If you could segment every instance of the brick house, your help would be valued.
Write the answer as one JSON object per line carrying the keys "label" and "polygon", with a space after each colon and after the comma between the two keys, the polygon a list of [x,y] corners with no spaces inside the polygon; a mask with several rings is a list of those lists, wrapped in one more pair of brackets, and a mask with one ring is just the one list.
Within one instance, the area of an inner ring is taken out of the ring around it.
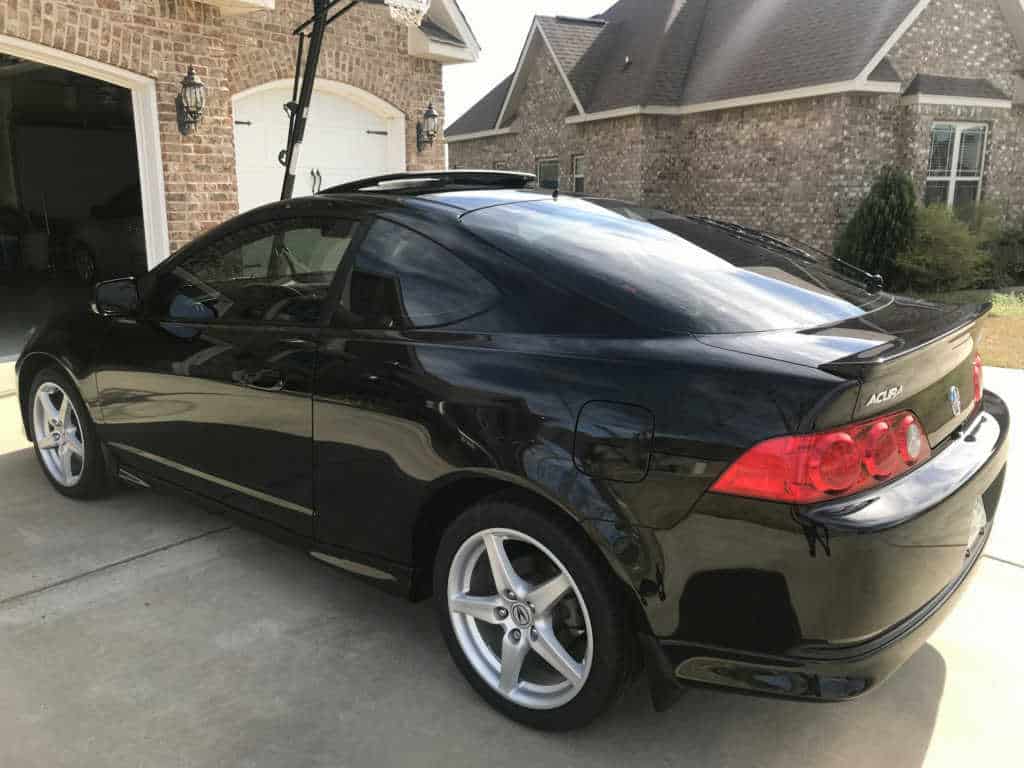
{"label": "brick house", "polygon": [[630,199],[681,212],[695,212],[779,231],[829,249],[882,165],[895,162],[912,173],[923,201],[962,205],[979,199],[998,207],[1007,219],[1018,219],[1024,204],[1024,75],[1024,0],[623,0],[592,19],[536,17],[515,71],[445,131],[451,166],[537,170],[542,185]]}
{"label": "brick house", "polygon": [[[17,219],[19,229],[0,232],[17,254],[0,262],[0,287],[12,281],[12,265],[32,263],[31,244],[49,237],[50,258],[81,222],[122,187],[138,186],[145,239],[145,265],[153,265],[200,232],[243,210],[276,198],[284,175],[277,154],[284,147],[288,120],[281,106],[291,99],[297,46],[292,30],[313,13],[313,0],[0,0],[0,173],[0,205],[6,222]],[[430,103],[443,115],[442,66],[477,60],[480,48],[455,0],[434,0],[422,28],[409,29],[394,22],[380,0],[366,0],[327,32],[296,193],[368,174],[443,166],[444,148],[440,141],[419,151],[415,125]],[[185,135],[179,127],[177,102],[183,77],[192,65],[207,87],[207,108],[201,126]]]}

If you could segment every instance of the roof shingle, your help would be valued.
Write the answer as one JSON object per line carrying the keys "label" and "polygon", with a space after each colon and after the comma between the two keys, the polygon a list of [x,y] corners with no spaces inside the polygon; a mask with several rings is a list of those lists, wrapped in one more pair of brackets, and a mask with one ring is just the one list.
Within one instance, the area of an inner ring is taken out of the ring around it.
{"label": "roof shingle", "polygon": [[[683,106],[711,103],[857,79],[920,0],[625,0],[621,0],[592,20],[540,17],[536,19],[587,114],[635,106]],[[494,128],[512,78],[507,80],[499,100],[494,90],[447,131],[450,136]],[[877,82],[899,82],[899,75],[887,59],[882,60],[868,78]]]}
{"label": "roof shingle", "polygon": [[500,83],[456,121],[446,128],[445,135],[450,136],[464,135],[494,129],[514,76],[510,75]]}
{"label": "roof shingle", "polygon": [[923,95],[1001,100],[1008,101],[1011,97],[987,80],[983,79],[971,79],[947,77],[925,74],[918,74],[913,80],[905,91],[905,95]]}

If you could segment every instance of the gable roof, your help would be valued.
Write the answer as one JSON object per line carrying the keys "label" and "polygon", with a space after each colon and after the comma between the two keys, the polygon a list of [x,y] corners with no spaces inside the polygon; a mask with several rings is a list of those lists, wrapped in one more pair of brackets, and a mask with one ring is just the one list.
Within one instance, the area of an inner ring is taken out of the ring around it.
{"label": "gable roof", "polygon": [[[844,90],[899,92],[899,77],[885,56],[931,0],[621,0],[594,19],[537,17],[515,73],[503,83],[505,103],[489,128],[499,128],[521,94],[514,87],[528,61],[527,49],[539,30],[563,74],[582,114],[569,118],[571,122],[603,118],[628,111],[667,114],[705,111],[747,102],[763,102]],[[497,97],[494,90],[465,116],[476,131],[493,110],[476,108]],[[456,137],[465,132],[462,118],[449,128],[446,135]]]}
{"label": "gable roof", "polygon": [[485,96],[457,120],[445,129],[445,136],[473,134],[494,129],[497,123],[498,117],[505,102],[513,77],[509,75]]}

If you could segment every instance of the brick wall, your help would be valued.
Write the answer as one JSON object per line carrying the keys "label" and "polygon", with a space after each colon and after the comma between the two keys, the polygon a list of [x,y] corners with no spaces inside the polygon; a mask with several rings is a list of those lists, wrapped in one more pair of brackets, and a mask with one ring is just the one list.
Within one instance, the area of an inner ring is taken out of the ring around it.
{"label": "brick wall", "polygon": [[[156,81],[171,249],[238,212],[231,95],[269,80],[293,77],[296,44],[289,32],[312,12],[310,0],[277,0],[276,10],[223,19],[215,7],[190,0],[0,0],[0,32],[151,77]],[[441,114],[444,108],[440,63],[407,56],[405,30],[391,21],[384,7],[357,7],[328,33],[318,75],[357,86],[395,105],[407,115],[407,158],[410,169],[443,166],[443,150],[439,143],[421,155],[415,149],[415,121],[431,99]],[[203,125],[196,133],[183,137],[177,129],[176,102],[181,80],[191,63],[208,87],[208,103]]]}

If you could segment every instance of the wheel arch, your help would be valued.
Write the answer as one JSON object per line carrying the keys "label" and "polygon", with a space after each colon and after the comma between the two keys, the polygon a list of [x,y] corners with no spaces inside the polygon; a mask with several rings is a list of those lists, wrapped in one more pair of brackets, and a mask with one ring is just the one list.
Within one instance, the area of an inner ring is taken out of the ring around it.
{"label": "wheel arch", "polygon": [[81,380],[70,368],[67,364],[58,357],[50,353],[41,351],[34,351],[25,356],[21,361],[18,370],[18,395],[23,429],[27,438],[32,441],[29,409],[32,383],[39,372],[49,367],[55,367],[67,376],[78,388],[81,396]]}
{"label": "wheel arch", "polygon": [[500,495],[546,513],[574,529],[587,540],[601,561],[610,569],[616,580],[626,592],[634,625],[638,630],[649,626],[641,598],[625,564],[615,554],[612,543],[601,531],[616,528],[616,523],[597,523],[581,518],[563,503],[544,490],[526,482],[521,478],[491,471],[460,473],[449,477],[434,487],[420,511],[413,526],[411,548],[413,559],[411,598],[418,601],[431,597],[433,564],[444,531],[465,510],[484,499]]}

